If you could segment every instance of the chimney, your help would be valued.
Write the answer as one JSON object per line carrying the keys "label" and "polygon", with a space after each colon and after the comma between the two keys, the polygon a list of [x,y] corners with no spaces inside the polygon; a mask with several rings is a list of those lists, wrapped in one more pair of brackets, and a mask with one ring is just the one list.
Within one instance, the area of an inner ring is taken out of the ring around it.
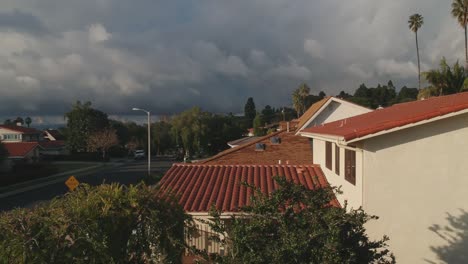
{"label": "chimney", "polygon": [[281,164],[281,160],[278,160],[278,164]]}
{"label": "chimney", "polygon": [[290,132],[290,124],[288,120],[287,125],[287,132]]}

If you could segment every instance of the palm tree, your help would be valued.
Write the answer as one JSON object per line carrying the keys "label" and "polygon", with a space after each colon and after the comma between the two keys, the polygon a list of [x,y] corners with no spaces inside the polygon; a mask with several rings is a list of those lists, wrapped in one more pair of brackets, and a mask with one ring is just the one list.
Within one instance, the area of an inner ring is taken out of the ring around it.
{"label": "palm tree", "polygon": [[419,91],[421,88],[421,79],[420,60],[419,52],[418,39],[418,31],[421,27],[423,24],[423,17],[419,14],[414,14],[409,17],[409,22],[408,20],[410,30],[411,30],[415,33],[416,39],[417,56],[418,62],[418,83]]}
{"label": "palm tree", "polygon": [[32,119],[30,117],[26,117],[24,121],[27,125],[29,129],[31,122],[32,124]]}
{"label": "palm tree", "polygon": [[468,0],[454,0],[452,4],[452,9],[451,13],[453,17],[455,17],[458,21],[460,25],[460,26],[464,28],[465,36],[465,69],[467,69],[468,63],[468,42],[467,35],[468,13]]}

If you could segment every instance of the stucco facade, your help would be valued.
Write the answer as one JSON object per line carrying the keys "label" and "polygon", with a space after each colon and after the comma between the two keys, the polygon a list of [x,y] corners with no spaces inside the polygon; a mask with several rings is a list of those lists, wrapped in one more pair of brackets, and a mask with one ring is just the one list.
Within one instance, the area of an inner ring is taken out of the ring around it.
{"label": "stucco facade", "polygon": [[331,122],[358,115],[366,113],[373,111],[372,110],[335,98],[331,98],[316,115],[311,118],[302,129],[319,125],[325,123]]}
{"label": "stucco facade", "polygon": [[[377,215],[380,219],[369,222],[366,227],[370,236],[376,240],[387,234],[390,238],[389,244],[399,263],[468,263],[468,190],[468,112],[373,137],[352,143],[352,148],[356,148],[356,184],[352,185],[344,179],[344,149],[351,146],[340,145],[340,175],[335,173],[336,140],[318,137],[313,137],[313,153],[314,163],[320,165],[330,184],[334,186],[341,186],[342,195],[336,196],[341,204],[346,200],[351,208],[362,206],[367,213]],[[333,142],[331,171],[326,165],[326,141]]]}
{"label": "stucco facade", "polygon": [[345,201],[347,202],[349,208],[353,208],[356,209],[362,206],[362,192],[363,188],[362,167],[362,151],[356,150],[356,184],[354,185],[347,181],[344,176],[345,174],[345,148],[339,145],[339,174],[337,174],[335,168],[336,144],[332,143],[332,165],[331,170],[326,167],[325,141],[313,138],[313,160],[314,164],[319,164],[327,179],[331,186],[340,187],[343,193],[336,196],[341,205],[344,205]]}
{"label": "stucco facade", "polygon": [[[368,213],[377,215],[381,218],[368,224],[368,230],[370,234],[377,237],[385,234],[389,236],[391,248],[396,254],[398,263],[468,263],[468,256],[463,251],[468,252],[468,163],[467,159],[468,149],[468,113],[463,115],[449,118],[369,139],[363,142],[364,154],[364,178],[363,207]],[[465,235],[450,242],[437,234],[451,233],[445,228],[450,228]],[[438,231],[439,227],[446,231]]]}

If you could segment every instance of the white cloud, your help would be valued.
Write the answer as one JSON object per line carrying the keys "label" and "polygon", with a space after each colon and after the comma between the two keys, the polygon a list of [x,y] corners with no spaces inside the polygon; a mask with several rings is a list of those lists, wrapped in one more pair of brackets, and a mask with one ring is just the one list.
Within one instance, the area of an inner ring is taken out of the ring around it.
{"label": "white cloud", "polygon": [[225,59],[224,59],[218,63],[216,67],[218,71],[227,75],[238,76],[246,76],[248,72],[248,68],[247,67],[244,63],[239,57],[231,55]]}
{"label": "white cloud", "polygon": [[90,26],[88,32],[90,41],[96,43],[102,42],[110,39],[111,38],[111,34],[107,32],[106,28],[101,24],[97,23],[99,24],[94,24]]}
{"label": "white cloud", "polygon": [[379,75],[388,75],[401,78],[406,78],[417,75],[417,67],[414,63],[409,61],[405,62],[400,62],[396,61],[393,59],[382,59],[377,61],[376,69]]}
{"label": "white cloud", "polygon": [[323,50],[322,46],[317,40],[311,39],[306,39],[304,42],[304,51],[314,58],[323,58]]}

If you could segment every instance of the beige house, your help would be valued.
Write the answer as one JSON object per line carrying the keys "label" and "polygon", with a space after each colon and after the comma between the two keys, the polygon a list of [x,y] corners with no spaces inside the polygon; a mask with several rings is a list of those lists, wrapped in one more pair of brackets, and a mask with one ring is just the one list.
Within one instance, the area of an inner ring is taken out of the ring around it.
{"label": "beige house", "polygon": [[401,104],[361,115],[306,129],[299,134],[313,139],[313,155],[314,163],[320,165],[329,184],[342,187],[343,195],[336,198],[342,203],[347,202],[350,207],[357,208],[361,206],[366,212],[379,216],[379,220],[370,222],[367,227],[370,235],[377,238],[384,234],[389,236],[391,250],[395,253],[398,263],[468,263],[468,183],[468,162],[466,161],[468,152],[468,92]]}
{"label": "beige house", "polygon": [[10,125],[0,125],[0,140],[5,143],[12,142],[33,142],[42,141],[43,139],[42,132],[33,128],[29,128],[20,126]]}

